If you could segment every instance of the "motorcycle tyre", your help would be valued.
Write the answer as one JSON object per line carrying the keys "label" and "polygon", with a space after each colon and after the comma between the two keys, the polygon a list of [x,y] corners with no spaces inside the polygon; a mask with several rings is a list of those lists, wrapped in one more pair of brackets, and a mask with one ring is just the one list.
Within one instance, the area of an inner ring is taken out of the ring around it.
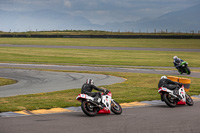
{"label": "motorcycle tyre", "polygon": [[84,113],[88,116],[91,116],[92,117],[96,115],[97,113],[97,108],[93,108],[93,112],[88,110],[87,109],[87,103],[90,103],[86,101],[82,101],[81,108]]}
{"label": "motorcycle tyre", "polygon": [[166,92],[163,96],[163,98],[166,104],[170,107],[175,107],[177,102],[174,100],[172,104],[172,101],[171,103],[168,97],[170,95],[167,93]]}
{"label": "motorcycle tyre", "polygon": [[189,76],[191,72],[189,68],[188,67],[187,65],[185,69],[187,69],[186,72]]}
{"label": "motorcycle tyre", "polygon": [[189,106],[193,106],[194,103],[192,98],[187,94],[186,95],[186,104]]}
{"label": "motorcycle tyre", "polygon": [[114,102],[113,104],[112,102],[111,109],[111,110],[114,114],[119,115],[122,113],[122,109],[120,105],[115,101],[113,100],[115,103],[115,105],[116,103],[119,108],[119,110],[116,110],[114,105],[113,107]]}

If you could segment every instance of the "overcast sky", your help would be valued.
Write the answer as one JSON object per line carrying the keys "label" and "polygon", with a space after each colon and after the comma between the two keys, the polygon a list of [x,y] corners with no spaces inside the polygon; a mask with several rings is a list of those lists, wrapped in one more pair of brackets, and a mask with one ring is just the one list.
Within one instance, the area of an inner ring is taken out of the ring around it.
{"label": "overcast sky", "polygon": [[154,18],[169,12],[183,9],[196,5],[200,3],[200,0],[0,0],[0,10],[9,11],[34,11],[39,10],[50,9],[55,11],[64,12],[69,14],[73,16],[81,16],[86,18],[95,24],[103,24],[113,22],[133,21],[138,20],[144,18]]}

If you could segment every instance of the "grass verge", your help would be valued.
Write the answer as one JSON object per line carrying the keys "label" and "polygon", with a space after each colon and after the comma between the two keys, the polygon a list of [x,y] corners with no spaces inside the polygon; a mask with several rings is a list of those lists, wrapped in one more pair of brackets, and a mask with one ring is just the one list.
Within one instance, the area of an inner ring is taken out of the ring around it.
{"label": "grass verge", "polygon": [[176,48],[195,49],[200,49],[200,39],[112,39],[92,38],[0,38],[0,44],[12,44],[31,45],[55,45],[74,46],[93,46],[112,47],[131,47],[150,48]]}
{"label": "grass verge", "polygon": [[15,80],[3,78],[0,78],[0,86],[2,86],[16,83],[18,81]]}
{"label": "grass verge", "polygon": [[159,51],[143,51],[121,50],[103,50],[75,49],[70,49],[48,48],[30,48],[8,47],[0,47],[0,58],[1,62],[5,62],[28,63],[40,63],[57,64],[61,63],[66,64],[81,64],[108,65],[117,65],[140,66],[173,66],[173,56],[176,55],[189,62],[189,66],[196,67],[200,66],[200,62],[196,61],[200,59],[200,52],[181,52],[167,51],[163,52]]}

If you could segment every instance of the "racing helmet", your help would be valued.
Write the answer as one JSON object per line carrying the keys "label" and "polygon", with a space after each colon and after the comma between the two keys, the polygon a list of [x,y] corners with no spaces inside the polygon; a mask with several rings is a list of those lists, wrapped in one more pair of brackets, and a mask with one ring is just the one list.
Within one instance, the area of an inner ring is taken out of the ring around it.
{"label": "racing helmet", "polygon": [[179,58],[178,58],[174,60],[174,62],[179,63],[181,62]]}
{"label": "racing helmet", "polygon": [[86,84],[92,84],[93,86],[94,82],[94,81],[90,78],[86,80]]}
{"label": "racing helmet", "polygon": [[167,79],[167,77],[166,76],[162,76],[161,79]]}
{"label": "racing helmet", "polygon": [[178,59],[178,56],[174,56],[173,58],[174,60]]}

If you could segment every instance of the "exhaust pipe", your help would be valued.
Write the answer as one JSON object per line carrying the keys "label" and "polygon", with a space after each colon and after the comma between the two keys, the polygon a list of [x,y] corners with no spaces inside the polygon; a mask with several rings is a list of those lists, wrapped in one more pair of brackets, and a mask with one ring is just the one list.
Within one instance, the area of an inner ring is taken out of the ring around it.
{"label": "exhaust pipe", "polygon": [[95,102],[91,101],[92,100],[88,100],[86,101],[90,102],[100,108],[103,109],[103,107]]}

